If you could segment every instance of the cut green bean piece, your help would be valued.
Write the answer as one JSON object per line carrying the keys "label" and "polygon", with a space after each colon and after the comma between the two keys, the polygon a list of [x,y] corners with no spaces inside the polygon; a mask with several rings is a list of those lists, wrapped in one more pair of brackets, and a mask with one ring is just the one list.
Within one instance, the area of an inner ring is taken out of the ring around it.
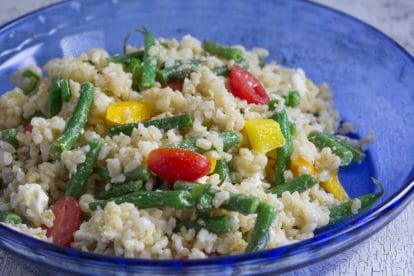
{"label": "cut green bean piece", "polygon": [[[257,197],[249,195],[239,194],[230,193],[229,199],[224,202],[219,208],[225,209],[231,211],[239,212],[243,214],[251,214],[255,213],[260,201]],[[174,183],[174,190],[185,190],[190,191],[196,187],[203,184],[196,183],[194,182],[178,181]],[[213,197],[220,191],[209,187],[207,193]]]}
{"label": "cut green bean piece", "polygon": [[[143,122],[142,123],[145,127],[154,126],[165,131],[170,129],[177,128],[187,127],[192,126],[193,122],[191,115],[187,114],[178,115],[166,118],[160,119],[151,120]],[[131,124],[126,124],[113,127],[110,128],[108,135],[111,137],[122,133],[129,136],[132,134],[133,129],[138,127],[138,124],[135,123]]]}
{"label": "cut green bean piece", "polygon": [[[240,142],[241,137],[239,133],[235,132],[223,132],[219,134],[219,136],[223,142],[223,150],[226,151],[235,146],[241,143]],[[211,150],[211,148],[207,150],[205,149],[200,148],[196,146],[197,139],[195,138],[191,138],[193,139],[187,139],[171,145],[171,147],[177,148],[181,148],[190,150],[195,151],[200,153],[204,153],[210,150]]]}
{"label": "cut green bean piece", "polygon": [[157,81],[164,85],[165,85],[172,81],[183,80],[186,78],[189,78],[192,72],[196,71],[199,66],[206,62],[196,59],[191,59],[189,60],[179,60],[175,61],[174,65],[165,68],[157,71],[156,77]]}
{"label": "cut green bean piece", "polygon": [[138,91],[139,89],[140,80],[142,75],[142,66],[140,60],[139,60],[136,58],[131,58],[129,65],[129,68],[132,75],[132,87],[133,89]]}
{"label": "cut green bean piece", "polygon": [[301,101],[300,95],[298,91],[290,91],[287,96],[284,97],[285,101],[285,105],[291,107],[296,107],[300,105],[300,99]]}
{"label": "cut green bean piece", "polygon": [[274,111],[279,102],[279,100],[275,99],[273,99],[268,102],[268,107],[269,111]]}
{"label": "cut green bean piece", "polygon": [[372,178],[373,182],[380,187],[380,192],[372,194],[367,194],[357,197],[356,199],[352,199],[330,209],[330,218],[329,225],[338,223],[355,215],[353,212],[353,204],[354,200],[360,200],[361,204],[358,210],[358,214],[374,205],[379,198],[383,195],[384,191],[383,185],[376,179]]}
{"label": "cut green bean piece", "polygon": [[276,218],[277,210],[273,207],[265,203],[260,203],[257,210],[257,216],[256,221],[252,235],[249,241],[245,252],[254,252],[266,249],[267,244],[269,239],[270,231],[272,225]]}
{"label": "cut green bean piece", "polygon": [[59,138],[51,145],[51,152],[55,157],[59,157],[62,152],[65,151],[70,150],[77,141],[88,119],[88,115],[94,98],[94,86],[90,83],[85,83],[81,85],[81,86],[79,99],[74,111],[67,124],[63,132]]}
{"label": "cut green bean piece", "polygon": [[315,177],[312,176],[307,174],[305,174],[298,177],[285,182],[284,184],[277,185],[277,186],[269,190],[269,192],[270,192],[277,195],[277,196],[281,196],[283,192],[287,191],[291,193],[295,192],[296,191],[300,193],[305,191],[309,189],[313,186],[318,183],[318,182]]}
{"label": "cut green bean piece", "polygon": [[40,76],[36,73],[29,69],[26,69],[22,74],[24,78],[28,79],[28,83],[27,86],[22,88],[22,91],[23,89],[25,95],[27,95],[34,91],[38,85],[38,84],[40,80]]}
{"label": "cut green bean piece", "polygon": [[204,50],[213,55],[217,56],[217,57],[229,60],[241,61],[243,58],[243,52],[240,50],[236,48],[230,47],[214,42],[215,41],[204,40],[202,44]]}
{"label": "cut green bean piece", "polygon": [[229,70],[227,65],[222,65],[224,66],[217,66],[211,69],[211,71],[217,75],[222,76],[228,76],[230,70]]}
{"label": "cut green bean piece", "polygon": [[338,136],[334,137],[337,138],[342,144],[345,147],[352,153],[353,157],[353,161],[358,163],[362,162],[365,157],[365,154],[358,148],[350,144],[346,137],[336,137]]}
{"label": "cut green bean piece", "polygon": [[95,198],[101,200],[105,200],[122,196],[132,192],[138,191],[142,188],[143,184],[142,181],[129,181],[119,184],[112,184],[111,188],[105,191],[103,191],[98,194],[97,194]]}
{"label": "cut green bean piece", "polygon": [[64,79],[60,81],[60,86],[61,90],[62,100],[65,102],[69,102],[72,96],[71,86],[70,84],[70,80],[66,79]]}
{"label": "cut green bean piece", "polygon": [[0,222],[6,223],[9,224],[18,224],[22,223],[22,218],[18,215],[14,213],[6,211],[1,211],[0,214]]}
{"label": "cut green bean piece", "polygon": [[341,160],[341,166],[346,166],[350,164],[354,157],[351,151],[346,147],[343,144],[339,139],[334,136],[330,134],[314,130],[308,135],[308,139],[320,149],[327,147],[331,149],[334,154],[338,156]]}
{"label": "cut green bean piece", "polygon": [[196,220],[186,222],[178,226],[177,229],[182,229],[180,228],[185,227],[187,229],[193,229],[197,231],[199,231],[202,229],[206,229],[208,232],[217,234],[221,234],[228,233],[232,231],[231,222],[231,217],[222,215],[224,216],[211,217],[207,218],[200,218]]}
{"label": "cut green bean piece", "polygon": [[144,56],[144,51],[142,50],[138,50],[140,51],[137,51],[120,55],[118,55],[112,56],[108,58],[108,62],[117,63],[125,65],[128,65],[131,61],[134,58],[140,60],[142,60]]}
{"label": "cut green bean piece", "polygon": [[157,61],[155,56],[150,51],[153,46],[155,46],[156,41],[155,36],[151,33],[144,29],[143,34],[145,35],[144,44],[144,51],[143,64],[141,80],[140,85],[142,90],[147,89],[153,87],[155,83],[156,71]]}
{"label": "cut green bean piece", "polygon": [[102,180],[106,181],[110,181],[111,179],[111,177],[108,168],[103,166],[95,166],[93,172],[99,176]]}
{"label": "cut green bean piece", "polygon": [[229,182],[230,183],[232,182],[231,178],[231,174],[226,160],[222,159],[219,160],[218,159],[213,173],[215,173],[219,175],[221,181]]}
{"label": "cut green bean piece", "polygon": [[89,150],[86,154],[85,161],[77,165],[76,172],[72,176],[69,181],[68,187],[66,191],[66,195],[78,198],[82,195],[85,189],[88,180],[93,171],[98,156],[101,149],[104,144],[104,140],[100,139],[93,139],[88,142]]}
{"label": "cut green bean piece", "polygon": [[62,105],[62,94],[60,84],[60,79],[57,77],[53,77],[52,80],[51,84],[49,87],[48,91],[47,112],[47,116],[48,118],[52,117],[56,115],[61,111]]}
{"label": "cut green bean piece", "polygon": [[142,164],[136,169],[132,171],[125,173],[126,179],[132,181],[147,181],[150,177],[151,174],[150,173],[148,169],[146,164]]}
{"label": "cut green bean piece", "polygon": [[99,207],[104,208],[106,204],[112,201],[117,204],[121,204],[126,202],[131,203],[140,208],[163,208],[167,207],[178,208],[192,208],[194,203],[193,198],[191,193],[187,191],[136,191],[123,196],[107,200],[100,200],[89,203],[89,207],[93,210]]}
{"label": "cut green bean piece", "polygon": [[13,128],[8,128],[10,129],[5,129],[1,131],[0,132],[0,138],[1,140],[6,142],[12,146],[16,149],[17,149],[19,144],[17,139],[16,137],[18,132],[17,129]]}
{"label": "cut green bean piece", "polygon": [[275,184],[278,185],[283,184],[285,181],[284,172],[289,168],[290,158],[293,151],[293,145],[291,136],[290,123],[285,109],[280,112],[276,112],[272,117],[272,119],[279,123],[280,128],[283,135],[285,139],[285,144],[283,147],[277,148],[276,153],[277,151],[277,156],[275,164]]}

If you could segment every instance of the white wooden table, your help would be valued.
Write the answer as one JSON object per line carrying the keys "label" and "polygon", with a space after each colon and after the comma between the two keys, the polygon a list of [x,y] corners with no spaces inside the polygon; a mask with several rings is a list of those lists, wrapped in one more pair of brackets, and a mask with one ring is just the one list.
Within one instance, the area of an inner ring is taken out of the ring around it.
{"label": "white wooden table", "polygon": [[[393,275],[410,276],[414,275],[414,203],[411,203],[396,219],[378,233],[358,246],[324,261],[297,271],[287,274],[291,276],[322,275]],[[390,36],[414,55],[414,0],[317,0],[315,1],[338,9],[357,17],[381,30]],[[30,11],[57,1],[53,0],[2,0],[0,6],[0,25],[14,18]],[[24,262],[5,252],[0,250],[0,275],[46,275],[45,271],[40,271],[35,267],[29,266]]]}

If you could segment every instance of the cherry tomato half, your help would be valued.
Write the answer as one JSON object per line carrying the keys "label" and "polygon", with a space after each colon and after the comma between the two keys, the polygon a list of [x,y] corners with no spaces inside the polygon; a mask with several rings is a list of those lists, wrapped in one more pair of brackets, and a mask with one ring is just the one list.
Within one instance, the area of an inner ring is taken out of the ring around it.
{"label": "cherry tomato half", "polygon": [[64,246],[70,246],[70,245],[74,239],[73,234],[80,228],[81,222],[81,212],[80,207],[76,199],[72,197],[68,196],[64,196],[57,201],[51,208],[55,216],[54,223],[52,227],[47,230],[47,236],[53,238],[53,243],[57,245]]}
{"label": "cherry tomato half", "polygon": [[182,91],[183,89],[183,83],[184,85],[183,81],[171,81],[173,82],[169,82],[166,86],[171,88],[172,90],[177,91],[175,90]]}
{"label": "cherry tomato half", "polygon": [[168,181],[173,182],[178,180],[193,181],[208,174],[211,165],[209,160],[205,156],[190,150],[171,148],[161,148],[151,151],[148,157],[148,166],[151,171],[158,176]]}
{"label": "cherry tomato half", "polygon": [[234,65],[230,72],[229,77],[229,81],[230,89],[235,96],[246,101],[251,104],[266,104],[270,100],[262,84],[250,73],[238,65]]}

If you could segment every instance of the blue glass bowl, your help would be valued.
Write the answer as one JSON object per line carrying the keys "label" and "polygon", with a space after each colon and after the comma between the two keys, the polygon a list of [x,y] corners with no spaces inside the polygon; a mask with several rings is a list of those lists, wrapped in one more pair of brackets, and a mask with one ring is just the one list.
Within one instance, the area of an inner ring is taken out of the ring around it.
{"label": "blue glass bowl", "polygon": [[385,184],[385,194],[374,208],[356,217],[335,226],[318,230],[314,238],[291,245],[255,253],[199,260],[157,260],[129,259],[85,253],[69,248],[61,248],[23,235],[0,225],[0,244],[4,249],[33,262],[38,266],[61,271],[98,274],[107,273],[126,273],[169,274],[182,272],[212,274],[279,272],[291,270],[319,261],[355,245],[376,232],[400,213],[413,197],[414,193],[414,127],[414,59],[392,40],[375,29],[351,17],[320,5],[305,1],[239,1],[235,0],[193,1],[97,1],[71,1],[60,3],[32,13],[3,26],[0,30],[0,91],[10,90],[9,77],[13,71],[36,60],[42,66],[51,58],[79,54],[93,47],[102,47],[113,53],[121,53],[123,39],[131,29],[143,25],[159,36],[168,38],[179,37],[188,33],[201,39],[210,39],[229,44],[242,44],[249,48],[256,46],[264,47],[270,50],[271,58],[286,66],[303,68],[310,78],[318,83],[328,82],[335,93],[334,101],[343,118],[360,126],[360,132],[374,131],[376,139],[369,149],[368,159],[361,165],[354,165],[342,170],[340,177],[352,197],[376,190],[369,177],[374,176]]}

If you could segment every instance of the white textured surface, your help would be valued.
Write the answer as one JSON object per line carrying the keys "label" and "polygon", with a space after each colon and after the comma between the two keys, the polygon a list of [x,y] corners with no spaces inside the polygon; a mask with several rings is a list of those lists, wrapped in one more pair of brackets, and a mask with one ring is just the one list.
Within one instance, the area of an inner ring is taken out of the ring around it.
{"label": "white textured surface", "polygon": [[[358,246],[324,261],[297,271],[287,274],[291,276],[314,275],[394,275],[410,276],[414,274],[414,203],[411,203],[396,219],[378,233]],[[348,13],[376,27],[394,39],[414,55],[414,0],[315,0],[318,2]],[[56,0],[1,0],[0,25],[16,17],[45,5],[56,2]],[[0,250],[0,275],[45,275],[47,272],[42,272],[9,254]]]}

